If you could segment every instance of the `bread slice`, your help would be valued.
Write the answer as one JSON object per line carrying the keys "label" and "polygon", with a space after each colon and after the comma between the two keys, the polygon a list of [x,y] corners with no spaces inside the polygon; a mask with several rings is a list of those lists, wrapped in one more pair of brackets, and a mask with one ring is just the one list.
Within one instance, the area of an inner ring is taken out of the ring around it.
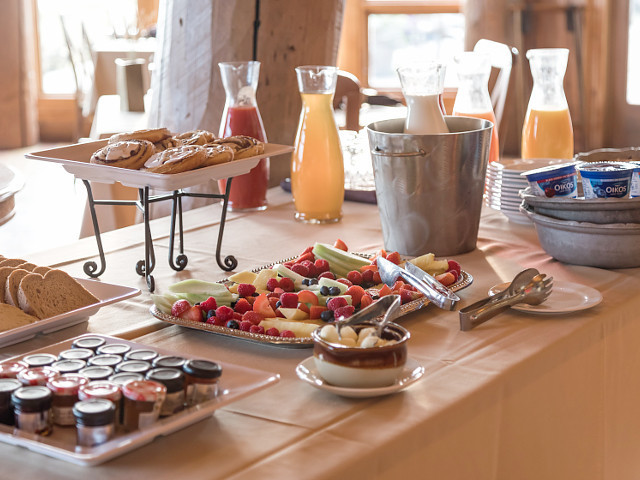
{"label": "bread slice", "polygon": [[28,325],[38,320],[36,317],[27,314],[18,308],[7,304],[0,304],[0,331],[6,331],[26,325]]}
{"label": "bread slice", "polygon": [[19,284],[23,277],[30,273],[30,271],[21,267],[17,267],[9,274],[5,282],[4,289],[4,300],[6,304],[13,306],[18,307],[18,300],[17,296]]}
{"label": "bread slice", "polygon": [[45,275],[47,272],[52,270],[52,268],[45,266],[37,266],[31,271],[42,275]]}
{"label": "bread slice", "polygon": [[25,260],[21,259],[13,259],[6,258],[2,260],[0,260],[0,267],[15,267],[22,264],[27,263]]}
{"label": "bread slice", "polygon": [[18,305],[23,311],[41,319],[48,318],[99,302],[98,299],[67,273],[55,268],[43,275],[35,273],[30,273],[21,279],[18,290]]}
{"label": "bread slice", "polygon": [[6,303],[4,299],[4,286],[8,277],[17,267],[13,267],[5,266],[7,267],[0,266],[0,288],[1,286],[0,295],[0,304]]}

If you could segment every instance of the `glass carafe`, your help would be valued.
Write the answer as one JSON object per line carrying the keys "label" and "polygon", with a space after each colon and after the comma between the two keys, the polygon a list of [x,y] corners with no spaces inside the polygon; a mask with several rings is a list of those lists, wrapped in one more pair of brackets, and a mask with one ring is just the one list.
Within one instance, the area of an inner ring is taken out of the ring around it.
{"label": "glass carafe", "polygon": [[548,158],[571,159],[574,151],[573,138],[573,128],[563,85],[563,81],[567,66],[569,50],[561,48],[551,48],[529,50],[526,55],[529,60],[534,83],[525,118],[522,137],[522,158]]}
{"label": "glass carafe", "polygon": [[489,161],[499,161],[499,145],[497,125],[488,89],[488,83],[491,72],[490,58],[485,54],[474,52],[464,52],[454,57],[458,70],[459,85],[453,109],[453,115],[473,117],[487,120],[493,123]]}
{"label": "glass carafe", "polygon": [[344,164],[337,126],[335,122],[332,103],[337,79],[337,68],[330,66],[303,66],[295,68],[302,101],[302,109],[294,146],[291,169],[291,186],[296,213],[295,219],[310,223],[330,223],[339,221],[342,215],[341,210],[344,198]]}
{"label": "glass carafe", "polygon": [[412,67],[401,67],[397,70],[407,107],[407,117],[405,123],[405,133],[419,135],[449,133],[444,117],[444,110],[442,102],[442,97],[446,67],[442,64],[431,62],[423,65]]}
{"label": "glass carafe", "polygon": [[[243,135],[250,136],[264,142],[268,141],[256,100],[256,92],[259,76],[260,62],[253,61],[229,62],[219,63],[226,99],[220,126],[219,137],[226,137],[236,135]],[[233,211],[254,210],[266,210],[267,202],[266,195],[269,176],[269,158],[260,160],[256,166],[248,173],[233,178],[229,198],[228,209]],[[221,192],[225,192],[226,186],[226,180],[219,180],[219,188]]]}

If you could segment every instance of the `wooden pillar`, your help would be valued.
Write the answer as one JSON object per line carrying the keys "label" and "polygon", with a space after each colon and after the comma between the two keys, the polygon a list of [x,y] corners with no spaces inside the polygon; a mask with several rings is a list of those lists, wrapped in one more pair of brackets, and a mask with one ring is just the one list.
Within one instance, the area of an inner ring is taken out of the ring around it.
{"label": "wooden pillar", "polygon": [[[150,126],[165,126],[175,131],[183,131],[199,128],[207,129],[217,134],[224,104],[224,91],[217,62],[252,60],[257,0],[162,0],[158,20],[159,46],[155,61],[157,67],[152,78],[153,98],[150,113]],[[343,10],[343,0],[322,0],[310,2],[295,0],[261,0],[259,4],[259,25],[257,39],[257,58],[261,63],[261,68],[257,99],[269,141],[273,143],[292,144],[295,138],[301,105],[294,68],[299,65],[312,64],[335,65]],[[271,185],[278,184],[281,179],[289,175],[290,155],[271,158]]]}
{"label": "wooden pillar", "polygon": [[35,42],[35,6],[32,0],[2,0],[0,19],[0,62],[0,110],[0,148],[18,148],[36,143],[38,139],[38,124],[37,111],[38,81],[36,77]]}

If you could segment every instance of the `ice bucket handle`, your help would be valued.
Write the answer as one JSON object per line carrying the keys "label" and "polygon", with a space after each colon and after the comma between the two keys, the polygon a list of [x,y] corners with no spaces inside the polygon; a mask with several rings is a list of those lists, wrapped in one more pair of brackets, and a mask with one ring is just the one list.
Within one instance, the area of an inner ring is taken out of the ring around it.
{"label": "ice bucket handle", "polygon": [[386,152],[382,151],[379,147],[375,147],[375,149],[372,149],[371,152],[372,155],[389,157],[407,157],[422,156],[426,156],[426,152],[422,149],[416,152],[406,152],[398,153]]}

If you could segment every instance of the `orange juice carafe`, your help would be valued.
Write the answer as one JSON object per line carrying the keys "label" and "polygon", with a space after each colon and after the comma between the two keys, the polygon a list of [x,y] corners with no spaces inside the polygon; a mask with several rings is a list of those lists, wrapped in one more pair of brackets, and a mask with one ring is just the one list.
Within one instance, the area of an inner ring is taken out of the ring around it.
{"label": "orange juice carafe", "polygon": [[568,106],[563,87],[563,82],[568,60],[569,50],[561,48],[551,48],[529,50],[526,55],[529,60],[534,83],[526,114],[522,136],[522,158],[548,158],[571,159],[574,153],[573,138],[573,129]]}
{"label": "orange juice carafe", "polygon": [[450,133],[445,121],[442,100],[446,67],[442,64],[434,62],[428,62],[424,64],[408,67],[401,67],[397,70],[407,107],[407,117],[405,123],[404,133],[419,135]]}
{"label": "orange juice carafe", "polygon": [[291,187],[296,212],[295,219],[309,223],[330,223],[339,221],[342,216],[342,206],[344,198],[344,164],[337,126],[334,118],[332,104],[337,78],[337,68],[330,66],[304,66],[295,68],[302,100],[302,109],[294,146],[291,168]]}
{"label": "orange juice carafe", "polygon": [[454,58],[458,68],[459,85],[453,109],[453,115],[473,117],[487,120],[493,123],[489,160],[490,162],[499,161],[499,142],[496,121],[488,89],[488,82],[491,71],[490,59],[487,55],[475,52],[464,52]]}

